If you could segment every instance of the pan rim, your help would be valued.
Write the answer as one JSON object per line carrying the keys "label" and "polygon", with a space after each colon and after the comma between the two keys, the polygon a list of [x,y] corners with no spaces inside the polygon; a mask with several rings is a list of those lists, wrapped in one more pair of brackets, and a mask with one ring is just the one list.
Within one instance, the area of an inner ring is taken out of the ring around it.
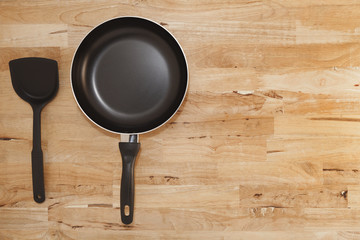
{"label": "pan rim", "polygon": [[[184,51],[180,43],[170,31],[160,24],[150,19],[143,17],[132,15],[127,16],[123,16],[111,18],[104,21],[100,23],[95,26],[89,31],[88,31],[77,46],[76,50],[74,52],[71,63],[70,70],[70,82],[72,93],[77,105],[85,116],[94,124],[102,129],[112,133],[124,135],[135,135],[144,134],[155,130],[159,128],[165,124],[176,114],[183,103],[187,93],[189,84],[189,70],[186,56]],[[79,48],[85,39],[93,30],[97,28],[103,24],[116,19],[121,19],[124,18],[133,18],[145,20],[155,24],[160,27],[168,33],[175,41],[179,47],[181,51],[184,58],[186,69],[186,87],[180,103],[174,112],[167,120],[163,122],[159,125],[155,127],[145,131],[139,132],[126,133],[114,131],[100,125],[87,115],[80,105],[74,91],[73,84],[72,74],[73,64],[75,57],[76,53],[77,53]]]}

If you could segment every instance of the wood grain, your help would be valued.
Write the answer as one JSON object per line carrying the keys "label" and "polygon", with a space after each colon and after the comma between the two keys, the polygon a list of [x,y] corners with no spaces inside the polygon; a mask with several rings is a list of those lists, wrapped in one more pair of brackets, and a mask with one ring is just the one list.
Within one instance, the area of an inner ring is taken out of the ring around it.
{"label": "wood grain", "polygon": [[[173,1],[156,0],[100,1],[73,0],[69,1],[40,0],[30,1],[0,1],[0,239],[225,239],[298,239],[341,240],[360,239],[360,48],[360,3],[354,0],[288,1],[279,0],[261,1],[229,1],[225,0]],[[134,223],[129,226],[122,225],[120,218],[120,193],[121,161],[118,146],[119,136],[95,127],[79,110],[73,98],[69,80],[72,57],[80,41],[93,27],[110,18],[129,15],[142,16],[156,21],[174,34],[181,44],[187,57],[190,73],[189,92],[179,112],[164,126],[140,137],[142,147],[136,163],[135,178],[136,189]],[[9,60],[31,56],[52,58],[59,62],[60,89],[56,97],[42,112],[42,144],[44,153],[46,201],[39,205],[32,200],[31,166],[30,155],[32,144],[32,114],[30,106],[19,98],[12,88],[8,65]]]}

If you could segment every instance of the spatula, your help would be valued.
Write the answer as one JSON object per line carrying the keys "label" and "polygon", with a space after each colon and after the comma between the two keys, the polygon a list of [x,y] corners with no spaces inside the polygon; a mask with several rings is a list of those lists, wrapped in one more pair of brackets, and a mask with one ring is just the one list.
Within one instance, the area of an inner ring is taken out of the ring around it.
{"label": "spatula", "polygon": [[13,87],[18,96],[30,104],[33,110],[33,147],[31,155],[32,159],[32,171],[33,197],[36,203],[41,203],[45,201],[44,177],[43,168],[43,153],[41,147],[41,112],[44,106],[56,95],[59,86],[58,73],[58,66],[56,61],[54,60],[43,58],[36,58],[32,57],[30,58],[21,58],[10,61],[9,64],[12,82]]}

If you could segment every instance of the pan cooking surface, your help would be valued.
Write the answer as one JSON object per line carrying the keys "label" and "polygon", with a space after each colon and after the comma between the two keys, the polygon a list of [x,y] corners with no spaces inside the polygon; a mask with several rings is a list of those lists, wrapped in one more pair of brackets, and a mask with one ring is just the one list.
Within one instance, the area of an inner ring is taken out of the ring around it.
{"label": "pan cooking surface", "polygon": [[[150,43],[141,39],[140,35],[134,33],[121,39],[116,39],[111,44],[105,45],[94,58],[94,62],[88,70],[88,78],[92,87],[92,94],[96,94],[96,98],[99,104],[104,105],[108,111],[115,114],[119,114],[131,120],[136,119],[138,114],[143,114],[149,111],[148,115],[160,110],[162,105],[165,105],[172,100],[178,83],[179,69],[170,67],[176,64],[176,58],[164,41],[159,38],[156,42],[156,37],[149,33],[149,39],[154,41]],[[168,65],[167,61],[172,61]]]}
{"label": "pan cooking surface", "polygon": [[175,113],[185,94],[187,82],[187,69],[184,56],[177,42],[166,30],[154,23],[143,19],[131,18],[113,19],[99,26],[89,33],[80,45],[74,57],[72,69],[72,83],[75,96],[80,106],[87,116],[100,126],[112,131],[126,133],[136,133],[150,130],[162,124]]}

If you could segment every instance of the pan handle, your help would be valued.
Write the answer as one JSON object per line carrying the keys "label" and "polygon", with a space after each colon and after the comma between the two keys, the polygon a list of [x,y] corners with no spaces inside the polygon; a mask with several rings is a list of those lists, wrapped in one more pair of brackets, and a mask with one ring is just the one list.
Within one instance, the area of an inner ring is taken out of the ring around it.
{"label": "pan handle", "polygon": [[128,224],[132,223],[133,219],[134,205],[134,166],[136,158],[140,148],[140,143],[134,142],[120,142],[119,147],[122,159],[122,175],[121,182],[120,203],[121,219],[124,224]]}

